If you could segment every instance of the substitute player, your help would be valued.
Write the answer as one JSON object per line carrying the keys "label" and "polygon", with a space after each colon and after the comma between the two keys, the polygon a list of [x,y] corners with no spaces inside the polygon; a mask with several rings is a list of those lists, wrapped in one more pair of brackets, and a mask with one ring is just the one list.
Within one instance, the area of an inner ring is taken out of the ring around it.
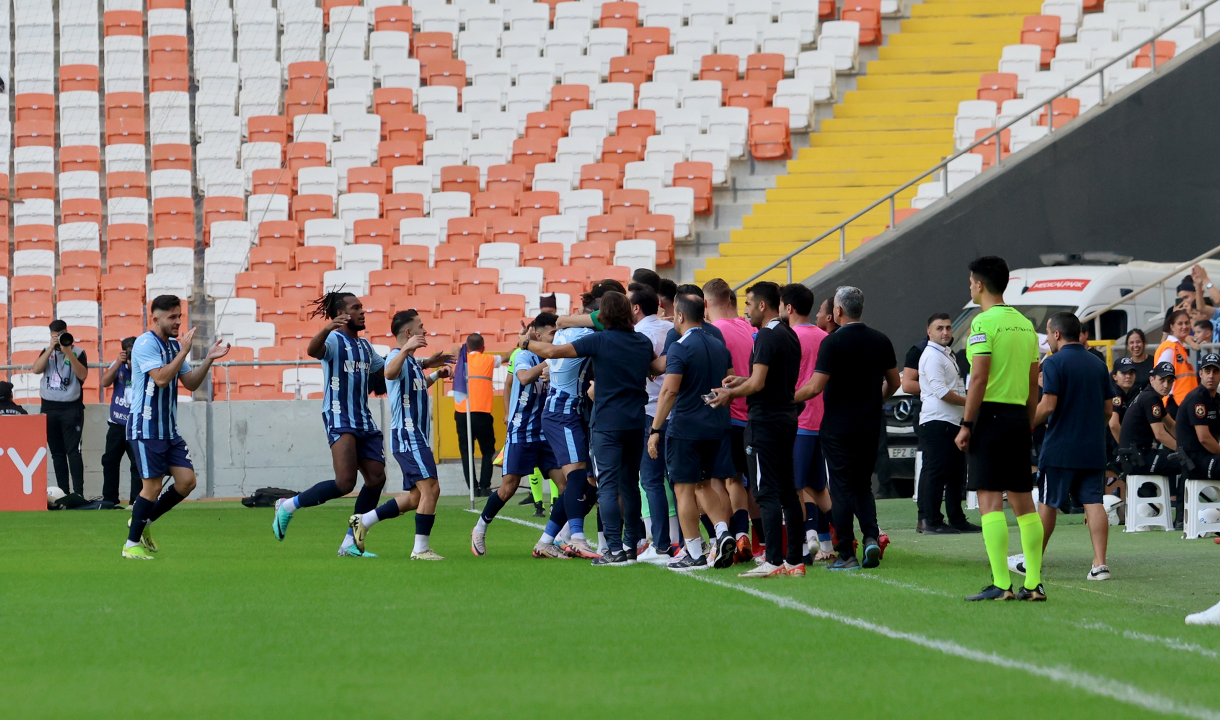
{"label": "substitute player", "polygon": [[[328,292],[316,301],[312,317],[324,316],[330,321],[310,341],[307,351],[310,356],[322,360],[325,383],[322,406],[322,417],[331,450],[335,479],[321,482],[294,497],[276,502],[273,530],[275,537],[282,541],[294,512],[302,507],[316,506],[345,495],[354,490],[358,471],[365,481],[355,503],[355,513],[361,515],[375,509],[385,482],[383,436],[374,421],[368,405],[370,376],[382,372],[385,364],[366,339],[358,336],[365,328],[364,308],[358,297],[349,292]],[[338,552],[339,557],[376,557],[356,547],[353,531],[349,528]]]}
{"label": "substitute player", "polygon": [[[1031,464],[1032,440],[1031,430],[1038,399],[1038,338],[1031,322],[1002,300],[1009,278],[1009,267],[1002,258],[987,255],[970,263],[970,295],[983,311],[972,320],[967,345],[971,374],[962,424],[955,441],[959,449],[967,452],[968,488],[977,491],[984,540],[993,575],[993,583],[966,600],[1047,600],[1040,578],[1044,529],[1033,504]],[[1008,530],[1003,508],[1005,494],[1018,520],[1026,570],[1024,586],[1014,596],[1007,559]]]}
{"label": "substitute player", "polygon": [[[415,542],[410,558],[414,560],[444,560],[442,556],[430,548],[430,535],[435,519],[435,511],[439,493],[439,480],[433,453],[430,445],[431,417],[428,390],[438,379],[448,377],[452,374],[445,363],[453,357],[439,352],[421,362],[413,356],[419,349],[427,346],[425,327],[416,309],[399,311],[393,316],[391,328],[399,345],[388,354],[384,370],[391,407],[391,449],[403,473],[403,483],[405,494],[363,514],[353,514],[349,520],[357,550],[364,552],[367,531],[378,522],[415,510]],[[430,368],[437,368],[436,372],[426,373]]]}
{"label": "substitute player", "polygon": [[[180,298],[170,295],[155,297],[150,306],[150,329],[137,338],[132,350],[132,376],[129,390],[130,412],[127,428],[127,438],[133,448],[143,488],[133,503],[127,543],[122,551],[123,558],[150,560],[158,548],[149,530],[150,525],[184,499],[196,487],[196,478],[187,445],[178,432],[176,421],[178,383],[192,392],[202,385],[213,362],[228,353],[229,346],[221,340],[215,341],[197,368],[192,369],[188,361],[195,328],[191,328],[178,340],[182,315]],[[174,479],[173,484],[162,493],[163,477],[168,474]]]}
{"label": "substitute player", "polygon": [[[497,491],[490,494],[483,511],[472,532],[472,553],[480,555],[474,548],[485,548],[485,537],[488,526],[516,492],[523,477],[528,477],[536,466],[551,476],[561,488],[565,481],[542,429],[542,417],[547,391],[546,375],[547,365],[535,354],[523,349],[517,353],[512,376],[504,456],[502,483]],[[535,558],[568,558],[554,543],[554,537],[567,520],[562,503],[553,503],[551,518],[546,529],[551,538],[548,542],[539,541],[532,552]],[[527,338],[549,344],[555,333],[556,314],[545,312],[539,314],[526,329]]]}

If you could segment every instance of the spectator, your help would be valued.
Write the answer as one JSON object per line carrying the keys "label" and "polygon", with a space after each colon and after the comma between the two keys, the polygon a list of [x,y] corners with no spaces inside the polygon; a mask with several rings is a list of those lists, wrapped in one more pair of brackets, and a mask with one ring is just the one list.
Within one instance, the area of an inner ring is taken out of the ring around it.
{"label": "spectator", "polygon": [[130,478],[129,503],[134,503],[142,488],[142,482],[138,472],[134,451],[126,439],[130,402],[127,394],[132,375],[130,356],[136,338],[132,336],[122,339],[120,355],[102,374],[101,387],[113,387],[105,450],[102,456],[103,482],[102,499],[117,506],[119,502],[119,481],[122,456],[126,455],[130,464]]}
{"label": "spectator", "polygon": [[660,276],[654,271],[647,268],[638,268],[633,273],[631,279],[631,283],[637,283],[648,286],[655,292],[659,293],[661,280]]}
{"label": "spectator", "polygon": [[1211,281],[1205,269],[1200,265],[1196,264],[1191,271],[1191,279],[1194,285],[1195,291],[1193,298],[1195,302],[1195,307],[1201,310],[1208,310],[1203,315],[1212,325],[1212,338],[1220,337],[1220,306],[1220,289],[1217,289]]}
{"label": "spectator", "polygon": [[672,322],[674,315],[674,308],[675,298],[677,294],[677,285],[673,280],[667,279],[660,279],[658,286],[659,318]]}
{"label": "spectator", "polygon": [[837,330],[839,326],[834,320],[833,307],[833,302],[831,298],[826,298],[819,307],[818,311],[815,318],[815,324],[821,329],[829,334]]}
{"label": "spectator", "polygon": [[[981,528],[968,522],[961,508],[965,481],[965,455],[955,444],[964,411],[966,388],[964,380],[960,377],[956,360],[949,346],[952,340],[952,324],[949,314],[940,313],[930,316],[927,326],[928,340],[918,362],[918,383],[920,390],[921,405],[917,437],[923,463],[919,477],[919,503],[921,519],[916,530],[926,534],[955,534],[963,532],[981,532]],[[942,496],[949,524],[945,524],[940,508]]]}
{"label": "spectator", "polygon": [[13,386],[10,382],[4,381],[0,381],[0,416],[15,415],[24,415],[28,414],[25,410],[13,401]]}
{"label": "spectator", "polygon": [[1186,342],[1188,346],[1192,347],[1196,352],[1196,357],[1199,352],[1205,353],[1209,351],[1201,349],[1201,346],[1213,342],[1213,326],[1211,320],[1204,318],[1194,320],[1192,328],[1192,335]]}
{"label": "spectator", "polygon": [[470,474],[469,441],[467,435],[467,407],[472,408],[469,420],[473,440],[478,443],[482,458],[481,469],[475,488],[475,497],[483,497],[489,494],[491,479],[496,452],[495,444],[496,440],[492,412],[492,378],[494,369],[500,366],[502,360],[501,356],[484,354],[484,340],[480,334],[472,333],[467,340],[468,398],[455,406],[455,421],[458,434],[464,476],[468,487],[471,482]]}
{"label": "spectator", "polygon": [[554,293],[543,295],[540,296],[539,305],[541,312],[545,312],[556,313],[557,309],[557,299]]}
{"label": "spectator", "polygon": [[84,351],[73,346],[74,338],[66,332],[67,326],[61,319],[50,322],[51,343],[33,363],[33,372],[43,376],[40,387],[41,411],[47,418],[47,445],[52,458],[58,486],[67,494],[70,490],[69,481],[77,494],[83,494],[83,462],[81,452],[81,441],[84,418],[84,407],[82,395],[82,385],[88,374],[88,358]]}
{"label": "spectator", "polygon": [[1190,363],[1189,354],[1183,342],[1190,334],[1190,321],[1187,311],[1179,309],[1169,312],[1163,327],[1164,338],[1153,355],[1155,363],[1170,362],[1175,368],[1175,379],[1172,396],[1180,408],[1186,395],[1199,385],[1194,366]]}
{"label": "spectator", "polygon": [[1126,344],[1128,357],[1132,362],[1136,372],[1135,381],[1135,386],[1139,391],[1148,386],[1150,375],[1155,364],[1154,360],[1146,351],[1146,337],[1143,331],[1137,328],[1128,333]]}

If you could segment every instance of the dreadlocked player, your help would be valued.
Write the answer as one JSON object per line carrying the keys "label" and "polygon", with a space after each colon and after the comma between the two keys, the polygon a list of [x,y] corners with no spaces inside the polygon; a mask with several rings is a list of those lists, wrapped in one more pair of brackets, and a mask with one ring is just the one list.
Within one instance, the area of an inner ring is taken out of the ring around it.
{"label": "dreadlocked player", "polygon": [[[317,300],[311,317],[325,317],[330,321],[311,340],[307,349],[309,355],[322,361],[325,384],[322,409],[322,416],[331,450],[335,479],[321,482],[293,498],[277,501],[273,527],[275,537],[282,541],[294,512],[300,508],[320,505],[354,491],[358,470],[365,480],[355,503],[354,514],[362,515],[376,508],[386,478],[382,434],[374,422],[368,404],[370,377],[383,373],[384,361],[359,334],[365,327],[364,307],[358,297],[351,293],[337,291],[327,293]],[[350,527],[337,553],[342,557],[376,557],[358,549]]]}

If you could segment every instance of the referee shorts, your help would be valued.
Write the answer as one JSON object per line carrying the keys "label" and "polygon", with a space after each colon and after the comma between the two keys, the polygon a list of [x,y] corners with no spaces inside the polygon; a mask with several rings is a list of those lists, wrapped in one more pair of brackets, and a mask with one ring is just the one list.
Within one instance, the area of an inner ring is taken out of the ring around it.
{"label": "referee shorts", "polygon": [[1031,469],[1032,438],[1026,406],[1003,403],[983,402],[972,431],[967,456],[968,477],[967,486],[968,490],[1026,492],[1033,489],[1033,475]]}

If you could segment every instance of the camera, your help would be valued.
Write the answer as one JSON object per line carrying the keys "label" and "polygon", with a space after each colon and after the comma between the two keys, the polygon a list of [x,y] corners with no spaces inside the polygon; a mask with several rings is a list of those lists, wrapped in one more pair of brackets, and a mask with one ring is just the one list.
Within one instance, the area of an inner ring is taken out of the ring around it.
{"label": "camera", "polygon": [[74,337],[68,332],[61,332],[57,338],[57,345],[61,347],[69,347],[73,345],[74,341]]}

